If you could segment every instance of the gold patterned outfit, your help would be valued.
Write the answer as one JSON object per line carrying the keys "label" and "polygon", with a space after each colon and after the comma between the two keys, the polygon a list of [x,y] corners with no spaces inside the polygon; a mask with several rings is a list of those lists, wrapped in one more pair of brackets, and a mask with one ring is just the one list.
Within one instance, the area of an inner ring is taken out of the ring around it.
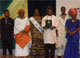
{"label": "gold patterned outfit", "polygon": [[[44,55],[44,49],[43,36],[35,26],[31,23],[31,28],[32,40],[31,53],[32,56],[40,56]],[[36,20],[41,26],[41,17],[39,15],[37,20],[36,18]]]}

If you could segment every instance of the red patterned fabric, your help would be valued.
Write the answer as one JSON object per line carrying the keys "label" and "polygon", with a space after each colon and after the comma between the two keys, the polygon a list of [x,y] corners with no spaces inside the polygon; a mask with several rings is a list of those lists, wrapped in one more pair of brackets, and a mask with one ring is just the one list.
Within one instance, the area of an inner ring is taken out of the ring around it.
{"label": "red patterned fabric", "polygon": [[17,13],[19,14],[21,11],[25,13],[24,9],[19,9]]}
{"label": "red patterned fabric", "polygon": [[72,14],[78,15],[77,14],[77,9],[75,8],[71,8],[68,13],[70,17]]}
{"label": "red patterned fabric", "polygon": [[26,26],[26,28],[24,29],[26,32],[27,33],[23,33],[21,32],[16,35],[16,44],[17,44],[22,48],[24,48],[28,42],[32,39],[28,34],[30,27],[30,25]]}

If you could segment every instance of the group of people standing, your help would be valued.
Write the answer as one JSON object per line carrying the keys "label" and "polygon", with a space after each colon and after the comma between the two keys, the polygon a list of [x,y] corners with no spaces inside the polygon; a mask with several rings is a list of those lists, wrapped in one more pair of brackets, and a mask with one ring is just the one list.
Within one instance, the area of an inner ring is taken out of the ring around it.
{"label": "group of people standing", "polygon": [[79,58],[79,38],[80,24],[80,20],[79,20],[75,17],[77,17],[77,9],[75,8],[71,8],[69,11],[69,16],[72,18],[68,19],[68,16],[65,11],[66,11],[66,9],[63,5],[63,7],[61,7],[61,15],[58,16],[60,17],[58,17],[54,15],[53,14],[52,8],[50,7],[47,8],[47,15],[43,17],[41,16],[40,15],[39,10],[37,9],[34,10],[34,15],[32,17],[28,18],[24,16],[25,12],[24,9],[20,9],[18,12],[18,16],[19,15],[15,20],[14,22],[12,19],[11,17],[10,19],[10,15],[9,10],[5,10],[4,13],[5,17],[0,20],[1,26],[1,35],[2,45],[3,51],[3,55],[6,55],[7,48],[8,50],[10,55],[14,54],[12,52],[12,40],[14,36],[15,40],[15,56],[18,58],[22,58],[20,57],[27,58],[26,56],[27,56],[31,55],[32,57],[33,58],[42,58],[39,56],[45,56],[45,58],[50,58],[48,57],[54,58],[55,56],[55,51],[57,48],[58,52],[58,58],[62,58],[63,55],[63,58]]}

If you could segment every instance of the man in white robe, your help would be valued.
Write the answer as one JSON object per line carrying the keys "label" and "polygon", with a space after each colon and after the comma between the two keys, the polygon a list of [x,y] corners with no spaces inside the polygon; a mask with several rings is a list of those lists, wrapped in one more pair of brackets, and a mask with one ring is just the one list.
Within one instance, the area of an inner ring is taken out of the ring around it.
{"label": "man in white robe", "polygon": [[57,42],[58,46],[58,58],[63,58],[61,57],[65,54],[64,53],[66,42],[67,41],[65,37],[66,32],[65,29],[65,23],[68,17],[68,15],[66,13],[66,9],[63,5],[63,7],[61,7],[61,13],[58,17],[58,23],[59,21],[58,28],[58,32],[59,34]]}
{"label": "man in white robe", "polygon": [[[52,10],[53,9],[49,8],[47,10],[48,15],[44,16],[42,20],[42,26],[44,29],[43,38],[45,46],[45,58],[52,57],[50,58],[54,58],[55,50],[56,46],[55,48],[56,44],[56,33],[57,35],[56,31],[58,23],[56,18],[57,17],[53,15]],[[46,21],[49,20],[50,20],[52,25],[52,26],[49,27],[51,28],[47,28],[46,24],[47,25]]]}

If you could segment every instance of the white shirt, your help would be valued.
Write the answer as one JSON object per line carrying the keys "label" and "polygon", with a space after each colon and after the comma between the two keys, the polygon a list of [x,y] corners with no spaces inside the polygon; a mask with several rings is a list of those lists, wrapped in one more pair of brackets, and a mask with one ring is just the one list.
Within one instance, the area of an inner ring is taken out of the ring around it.
{"label": "white shirt", "polygon": [[[55,44],[56,42],[56,30],[55,29],[51,30],[52,29],[46,29],[48,30],[44,30],[43,38],[44,40],[44,44]],[[43,17],[42,22],[42,26],[43,28],[46,24],[45,21],[48,20],[52,20],[52,26],[53,26],[57,27],[58,23],[55,16],[54,15],[50,16],[47,15]]]}
{"label": "white shirt", "polygon": [[65,19],[64,17],[63,19],[61,15],[57,17],[58,19],[58,32],[59,36],[58,37],[58,46],[65,45],[64,43],[67,43],[65,42],[66,40],[65,36],[66,34],[65,27],[65,23],[68,18],[68,15],[65,15]]}

